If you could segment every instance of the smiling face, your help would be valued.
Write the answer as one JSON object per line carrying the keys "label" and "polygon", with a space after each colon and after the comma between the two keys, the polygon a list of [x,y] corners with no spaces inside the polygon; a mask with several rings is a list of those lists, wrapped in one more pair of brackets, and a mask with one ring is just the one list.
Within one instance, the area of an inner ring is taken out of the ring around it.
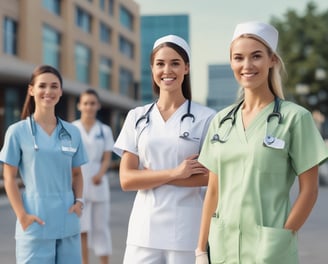
{"label": "smiling face", "polygon": [[269,70],[274,64],[274,55],[269,54],[269,50],[264,44],[257,40],[253,38],[245,37],[241,37],[233,41],[231,45],[230,60],[232,70],[237,81],[243,89],[250,89],[254,91],[258,90],[269,89],[268,79],[269,75]]}
{"label": "smiling face", "polygon": [[182,84],[185,76],[189,71],[189,67],[184,61],[182,57],[173,49],[169,47],[165,46],[157,51],[154,55],[153,60],[151,67],[152,71],[153,79],[160,89],[161,92],[182,92]]}
{"label": "smiling face", "polygon": [[58,102],[60,98],[62,95],[62,89],[60,81],[56,75],[52,73],[43,73],[35,77],[33,84],[29,85],[29,94],[34,97],[35,105],[36,108],[49,108],[53,109]]}

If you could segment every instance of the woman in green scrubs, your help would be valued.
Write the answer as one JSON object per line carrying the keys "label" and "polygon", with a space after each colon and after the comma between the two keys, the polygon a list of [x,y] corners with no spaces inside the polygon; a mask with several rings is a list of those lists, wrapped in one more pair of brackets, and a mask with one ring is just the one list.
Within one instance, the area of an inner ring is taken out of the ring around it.
{"label": "woman in green scrubs", "polygon": [[[236,79],[241,87],[241,95],[238,103],[220,111],[212,121],[198,161],[210,170],[209,182],[203,208],[202,219],[196,255],[196,264],[209,263],[206,248],[209,241],[211,263],[274,264],[298,264],[297,233],[308,217],[316,201],[318,193],[318,165],[328,158],[328,150],[313,121],[311,113],[299,105],[284,100],[280,74],[283,69],[283,62],[276,52],[278,40],[278,31],[270,25],[258,22],[248,22],[237,25],[230,47],[230,63]],[[297,176],[299,183],[299,193],[293,205],[290,203],[289,192]],[[223,122],[226,117],[230,118]]]}

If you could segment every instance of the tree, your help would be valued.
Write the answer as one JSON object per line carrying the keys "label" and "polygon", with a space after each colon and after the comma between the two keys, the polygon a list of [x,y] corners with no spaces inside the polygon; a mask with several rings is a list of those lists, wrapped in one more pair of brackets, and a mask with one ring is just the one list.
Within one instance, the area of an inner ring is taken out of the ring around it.
{"label": "tree", "polygon": [[316,110],[320,110],[326,117],[328,114],[328,27],[328,10],[319,12],[314,2],[309,2],[303,15],[299,15],[293,10],[287,10],[282,19],[275,17],[271,18],[271,23],[279,30],[279,52],[285,63],[287,74],[287,78],[284,84],[287,90],[287,97],[293,98],[297,102],[307,108],[311,111]]}

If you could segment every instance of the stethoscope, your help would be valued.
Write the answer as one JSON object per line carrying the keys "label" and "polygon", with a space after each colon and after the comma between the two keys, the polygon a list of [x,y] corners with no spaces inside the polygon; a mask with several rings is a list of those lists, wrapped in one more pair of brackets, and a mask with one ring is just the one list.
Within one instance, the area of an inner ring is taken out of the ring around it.
{"label": "stethoscope", "polygon": [[105,140],[105,138],[102,125],[99,121],[98,123],[100,132],[100,134],[95,135],[95,139],[101,139]]}
{"label": "stethoscope", "polygon": [[[180,122],[180,132],[179,137],[185,139],[189,139],[190,135],[190,131],[189,133],[186,128],[184,131],[184,132],[181,133],[181,124],[185,122],[183,121],[187,118],[191,118],[190,119],[193,124],[195,120],[195,116],[191,113],[191,102],[192,101],[188,100],[187,112],[181,117]],[[154,103],[152,103],[146,112],[136,121],[135,125],[135,129],[137,129],[139,124],[143,121],[145,122],[144,126],[141,130],[139,134],[140,137],[140,135],[145,128],[146,127],[149,125],[150,119],[150,113],[156,103],[155,101]]]}
{"label": "stethoscope", "polygon": [[[62,150],[65,151],[69,151],[72,149],[71,144],[72,139],[70,134],[65,128],[61,121],[58,117],[56,117],[57,121],[61,128],[60,128],[58,136],[60,141],[62,142]],[[30,124],[30,126],[33,139],[34,150],[37,151],[39,150],[39,147],[37,143],[36,136],[36,126],[35,121],[32,114],[29,118]],[[67,143],[65,144],[63,146],[63,143]]]}
{"label": "stethoscope", "polygon": [[[236,120],[236,114],[243,102],[243,100],[240,102],[233,108],[227,114],[219,123],[219,130],[223,124],[227,121],[230,120],[230,125],[225,132],[222,137],[217,133],[212,136],[211,142],[214,143],[218,142],[223,143],[227,142],[229,138],[232,129],[235,124]],[[272,144],[277,140],[279,140],[277,138],[273,136],[268,134],[268,125],[273,118],[277,118],[278,122],[278,125],[282,123],[282,119],[283,119],[281,114],[280,111],[281,100],[277,97],[275,95],[274,102],[274,107],[272,113],[269,114],[266,121],[266,133],[264,139],[264,144],[268,145],[268,146]]]}

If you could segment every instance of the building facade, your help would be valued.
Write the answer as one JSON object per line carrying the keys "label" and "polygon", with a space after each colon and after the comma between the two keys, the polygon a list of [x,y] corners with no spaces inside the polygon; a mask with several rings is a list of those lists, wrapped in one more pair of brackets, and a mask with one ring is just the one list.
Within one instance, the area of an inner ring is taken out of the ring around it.
{"label": "building facade", "polygon": [[170,34],[174,34],[179,36],[185,39],[189,44],[189,16],[182,14],[180,15],[149,15],[141,16],[141,80],[140,87],[141,99],[143,103],[148,103],[154,100],[154,96],[152,88],[152,84],[150,64],[150,56],[153,46],[154,42],[160,37]]}
{"label": "building facade", "polygon": [[207,106],[208,106],[218,111],[231,104],[236,101],[238,89],[239,86],[234,77],[231,69],[230,64],[215,64],[208,66],[208,87]]}
{"label": "building facade", "polygon": [[76,101],[79,94],[87,88],[95,88],[100,95],[102,103],[102,108],[99,119],[111,125],[116,136],[127,111],[139,104],[140,62],[140,24],[139,7],[134,1],[128,0],[35,0],[31,1],[23,0],[1,0],[0,5],[0,26],[2,30],[0,37],[0,141],[1,147],[6,128],[20,118],[20,113],[25,97],[30,76],[35,66],[42,64],[48,64],[57,68],[61,73],[64,79],[64,94],[57,108],[59,116],[69,121],[77,119]]}

